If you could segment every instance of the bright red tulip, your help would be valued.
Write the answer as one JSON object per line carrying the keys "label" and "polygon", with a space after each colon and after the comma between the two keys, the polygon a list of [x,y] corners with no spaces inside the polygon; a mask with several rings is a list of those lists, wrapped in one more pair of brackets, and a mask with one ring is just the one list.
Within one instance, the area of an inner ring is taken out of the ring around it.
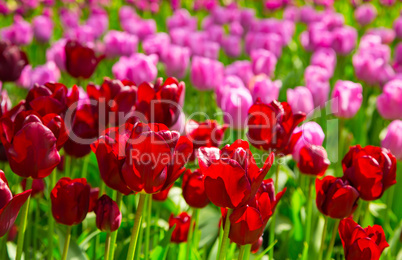
{"label": "bright red tulip", "polygon": [[98,64],[104,57],[104,55],[97,57],[94,50],[88,47],[82,45],[76,41],[70,40],[65,44],[66,66],[66,70],[72,77],[77,78],[82,78],[87,79],[91,77],[95,70]]}
{"label": "bright red tulip", "polygon": [[169,219],[169,228],[171,228],[175,225],[171,238],[171,242],[177,243],[186,242],[188,237],[188,233],[190,228],[191,218],[186,212],[184,212],[175,217],[172,213]]}
{"label": "bright red tulip", "polygon": [[68,137],[67,133],[65,129],[64,122],[61,117],[55,114],[51,114],[41,117],[33,111],[22,111],[15,117],[14,121],[8,117],[3,117],[0,121],[0,137],[5,149],[10,166],[14,173],[25,178],[31,177],[35,179],[40,179],[49,175],[60,162],[60,156],[58,151],[64,144]]}
{"label": "bright red tulip", "polygon": [[150,194],[162,191],[167,188],[175,182],[185,170],[184,166],[187,162],[192,152],[193,148],[191,141],[186,137],[180,137],[179,133],[174,131],[170,131],[164,124],[149,124],[137,123],[134,127],[128,140],[126,146],[126,159],[122,168],[122,175],[128,187],[135,192],[144,192]]}
{"label": "bright red tulip", "polygon": [[357,202],[359,198],[359,194],[357,190],[353,187],[349,185],[348,181],[344,181],[340,178],[336,178],[332,176],[327,176],[321,180],[316,178],[316,203],[317,207],[321,213],[332,218],[342,219],[350,216],[354,212],[357,207]]}
{"label": "bright red tulip", "polygon": [[359,145],[357,145],[350,148],[349,152],[345,156],[342,162],[344,172],[344,176],[357,190],[360,194],[361,199],[369,201],[375,200],[381,197],[385,190],[396,183],[396,159],[387,149],[373,146],[367,146],[363,148]]}
{"label": "bright red tulip", "polygon": [[300,171],[302,173],[311,175],[322,176],[328,168],[331,163],[327,157],[327,153],[325,149],[321,146],[313,145],[309,145],[301,148],[300,151],[300,158],[298,164],[297,164]]}
{"label": "bright red tulip", "polygon": [[16,46],[7,41],[1,40],[0,43],[0,81],[5,82],[10,81],[14,81],[18,80],[24,67],[28,64],[28,60],[26,54],[22,51]]}
{"label": "bright red tulip", "polygon": [[221,126],[214,120],[207,120],[203,122],[198,122],[193,120],[189,120],[189,121],[186,125],[185,132],[186,130],[186,136],[193,142],[194,151],[190,159],[191,161],[195,160],[195,154],[199,147],[219,147],[224,136],[225,131],[228,127],[225,125]]}
{"label": "bright red tulip", "polygon": [[9,188],[7,180],[3,171],[0,169],[0,237],[4,236],[7,232],[11,230],[17,217],[21,207],[23,206],[31,194],[32,190],[28,190],[14,196],[12,194]]}
{"label": "bright red tulip", "polygon": [[56,186],[52,189],[51,193],[51,197],[52,211],[53,216],[58,223],[71,226],[81,223],[85,218],[87,214],[89,209],[90,199],[90,187],[87,183],[85,178],[71,180],[71,179],[67,177],[63,177],[57,182]]}
{"label": "bright red tulip", "polygon": [[197,208],[203,208],[208,205],[210,201],[205,191],[204,181],[205,177],[200,170],[196,170],[192,172],[188,169],[183,176],[182,188],[183,196],[185,200],[190,207]]}
{"label": "bright red tulip", "polygon": [[381,254],[385,248],[389,246],[386,240],[382,227],[378,225],[370,226],[364,229],[350,218],[346,218],[341,221],[338,229],[339,233],[343,246],[346,260],[376,260],[380,259]]}
{"label": "bright red tulip", "polygon": [[297,140],[292,140],[293,131],[297,125],[303,121],[306,117],[304,113],[293,113],[288,103],[284,102],[280,103],[276,99],[269,104],[264,104],[258,98],[255,103],[249,110],[249,114],[248,123],[249,131],[247,135],[248,139],[252,145],[259,149],[274,152],[278,154],[282,153],[287,154],[293,149],[289,148],[289,144],[296,143]]}
{"label": "bright red tulip", "polygon": [[261,169],[257,165],[249,148],[248,142],[239,139],[231,145],[227,145],[222,149],[211,147],[210,148],[204,147],[200,148],[198,154],[199,164],[202,172],[205,176],[204,186],[207,196],[212,203],[219,207],[226,208],[236,208],[245,205],[248,201],[254,197],[268,171],[273,163],[274,155],[272,152]]}
{"label": "bright red tulip", "polygon": [[113,201],[110,197],[106,195],[102,195],[98,200],[95,207],[94,211],[96,215],[96,225],[101,231],[108,232],[114,232],[119,228],[121,224],[122,216],[117,203]]}

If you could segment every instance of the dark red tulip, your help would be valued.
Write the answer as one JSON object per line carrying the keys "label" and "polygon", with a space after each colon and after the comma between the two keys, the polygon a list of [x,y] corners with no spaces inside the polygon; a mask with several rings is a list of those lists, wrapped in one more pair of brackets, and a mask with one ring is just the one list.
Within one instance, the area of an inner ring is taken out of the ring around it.
{"label": "dark red tulip", "polygon": [[346,260],[376,260],[380,259],[381,254],[385,248],[389,246],[386,240],[384,232],[381,226],[375,224],[373,227],[369,226],[364,229],[350,218],[346,218],[341,221],[338,230],[343,245],[345,257]]}
{"label": "dark red tulip", "polygon": [[251,249],[251,253],[255,254],[256,253],[258,252],[262,245],[263,241],[263,237],[261,236],[257,241],[252,244]]}
{"label": "dark red tulip", "polygon": [[199,149],[198,154],[199,164],[202,172],[205,176],[204,187],[209,200],[218,207],[229,208],[236,208],[244,205],[255,195],[272,164],[275,156],[272,152],[261,169],[257,165],[249,148],[248,142],[239,139],[231,145],[227,145],[221,150],[214,147],[203,147]]}
{"label": "dark red tulip", "polygon": [[200,170],[194,170],[192,173],[191,170],[186,170],[183,176],[182,188],[183,196],[188,205],[194,208],[203,208],[208,205],[210,201],[205,191],[204,182],[205,177]]}
{"label": "dark red tulip", "polygon": [[65,129],[64,122],[61,117],[55,114],[49,114],[42,118],[33,111],[22,111],[15,117],[14,121],[8,117],[3,117],[0,121],[0,137],[5,149],[10,166],[14,173],[25,178],[31,177],[35,179],[43,178],[49,175],[60,162],[60,156],[58,151],[63,145],[67,139],[68,135]]}
{"label": "dark red tulip", "polygon": [[164,124],[149,124],[137,123],[134,127],[126,146],[126,158],[122,170],[123,177],[128,187],[135,192],[144,192],[151,194],[164,190],[174,183],[181,175],[185,170],[184,166],[187,162],[193,150],[192,144],[188,138],[180,135],[178,132],[170,131]]}
{"label": "dark red tulip", "polygon": [[152,194],[152,199],[158,201],[165,201],[168,197],[169,192],[171,188],[173,185],[169,187],[168,188],[157,193]]}
{"label": "dark red tulip", "polygon": [[125,161],[126,157],[125,149],[127,141],[134,126],[128,123],[119,127],[108,128],[101,137],[91,145],[92,150],[96,155],[101,178],[107,186],[126,195],[130,194],[131,190],[127,186],[122,176],[122,167]]}
{"label": "dark red tulip", "polygon": [[297,165],[301,173],[305,174],[318,176],[322,176],[328,168],[331,163],[327,157],[327,153],[325,149],[321,146],[313,145],[309,145],[301,148],[300,151],[300,157],[299,161]]}
{"label": "dark red tulip", "polygon": [[387,149],[373,146],[367,146],[363,148],[359,145],[351,147],[349,151],[342,160],[342,164],[344,172],[344,178],[348,180],[357,190],[360,194],[361,199],[369,201],[375,200],[381,197],[385,190],[396,183],[396,159]]}
{"label": "dark red tulip", "polygon": [[194,153],[192,155],[190,159],[192,162],[195,158],[195,154],[199,147],[219,147],[224,136],[225,131],[228,127],[225,125],[221,126],[214,120],[207,120],[203,122],[198,122],[190,119],[185,128],[187,137],[192,141],[194,149]]}
{"label": "dark red tulip", "polygon": [[79,92],[77,86],[74,86],[70,94],[68,94],[68,89],[64,84],[60,83],[48,83],[41,85],[35,84],[29,91],[26,98],[26,103],[25,105],[27,110],[34,110],[42,116],[52,113],[57,114],[63,116],[69,106],[78,101],[79,97]]}
{"label": "dark red tulip", "polygon": [[100,189],[97,187],[90,189],[90,197],[88,213],[89,212],[95,211],[94,210],[100,194]]}
{"label": "dark red tulip", "polygon": [[127,121],[127,117],[134,116],[134,112],[137,98],[137,88],[134,83],[126,80],[122,81],[115,79],[104,78],[103,83],[99,86],[90,83],[87,87],[87,91],[89,98],[95,100],[99,102],[98,107],[100,109],[102,109],[102,113],[106,116],[106,123],[118,126]]}
{"label": "dark red tulip", "polygon": [[21,207],[23,206],[31,194],[32,190],[28,190],[14,196],[12,194],[9,188],[7,180],[3,171],[0,169],[0,237],[4,236],[7,232],[11,230],[17,217]]}
{"label": "dark red tulip", "polygon": [[185,86],[185,82],[178,82],[177,79],[171,77],[166,79],[164,83],[160,77],[155,84],[144,82],[139,85],[137,97],[138,97],[136,110],[144,115],[148,122],[165,124],[169,128],[175,124],[179,118],[184,99]]}
{"label": "dark red tulip", "polygon": [[188,237],[188,233],[190,228],[191,220],[191,216],[190,216],[185,212],[184,212],[175,217],[172,213],[171,215],[168,222],[169,222],[169,228],[171,228],[175,225],[171,238],[171,242],[177,243],[186,242]]}
{"label": "dark red tulip", "polygon": [[56,186],[52,189],[51,194],[52,212],[53,216],[58,223],[71,226],[81,223],[85,218],[87,214],[89,209],[90,199],[90,187],[87,183],[85,178],[76,179],[72,180],[67,177],[63,177],[57,182]]}
{"label": "dark red tulip", "polygon": [[[37,196],[42,196],[45,186],[45,182],[42,180],[44,179],[34,179],[32,183],[32,193],[31,193],[33,197]],[[26,190],[26,179],[24,179],[21,181],[21,185],[24,191]]]}
{"label": "dark red tulip", "polygon": [[7,41],[0,40],[0,81],[5,82],[12,82],[18,80],[24,67],[28,64],[28,60],[26,54],[22,51],[16,46]]}
{"label": "dark red tulip", "polygon": [[[249,201],[246,205],[235,208],[229,218],[231,224],[229,233],[229,237],[231,240],[239,245],[252,244],[256,243],[262,235],[268,221],[274,212],[277,204],[283,195],[286,189],[275,195],[274,185],[272,179],[269,179],[264,181],[254,198]],[[221,208],[223,217],[225,220],[227,213],[227,209]]]}
{"label": "dark red tulip", "polygon": [[[287,102],[278,102],[276,99],[269,104],[263,104],[259,98],[248,112],[249,113],[248,124],[249,130],[247,136],[251,144],[257,148],[262,150],[274,152],[277,154],[283,153],[288,154],[292,149],[288,147],[291,143],[293,131],[297,125],[303,121],[306,117],[304,113],[293,113],[290,106]],[[294,143],[298,140],[294,140]]]}
{"label": "dark red tulip", "polygon": [[70,40],[65,44],[66,66],[66,70],[72,77],[77,78],[82,78],[87,79],[91,77],[95,70],[98,64],[104,57],[104,55],[97,57],[94,50],[88,47],[82,45],[76,41]]}
{"label": "dark red tulip", "polygon": [[95,207],[94,211],[96,215],[96,225],[101,231],[108,232],[114,232],[119,228],[121,224],[122,216],[118,206],[116,202],[112,200],[108,195],[102,195],[98,200]]}
{"label": "dark red tulip", "polygon": [[336,178],[332,176],[327,176],[321,180],[316,178],[316,203],[317,207],[321,213],[332,218],[342,219],[350,216],[355,210],[357,206],[357,202],[359,198],[359,194],[357,190],[353,187],[349,185],[348,181],[344,181],[340,178]]}

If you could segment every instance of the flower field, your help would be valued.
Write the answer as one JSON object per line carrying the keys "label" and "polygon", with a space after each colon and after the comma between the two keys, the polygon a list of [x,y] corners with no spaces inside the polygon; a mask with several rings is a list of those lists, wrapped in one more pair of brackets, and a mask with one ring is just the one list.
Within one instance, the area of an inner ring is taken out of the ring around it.
{"label": "flower field", "polygon": [[402,0],[305,0],[222,0],[87,0],[0,0],[0,259],[60,259],[195,260],[340,259],[353,260],[402,259],[402,41]]}

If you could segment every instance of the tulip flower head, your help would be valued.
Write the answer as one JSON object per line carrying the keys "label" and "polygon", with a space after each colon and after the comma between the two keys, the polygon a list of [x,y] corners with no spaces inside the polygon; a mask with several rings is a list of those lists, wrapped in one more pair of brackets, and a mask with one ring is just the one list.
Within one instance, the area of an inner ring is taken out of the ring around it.
{"label": "tulip flower head", "polygon": [[114,232],[120,227],[122,216],[117,203],[113,201],[110,197],[106,195],[102,195],[97,201],[94,211],[96,215],[96,225],[101,231],[108,232]]}
{"label": "tulip flower head", "polygon": [[0,40],[0,81],[5,82],[12,81],[16,81],[20,77],[21,73],[24,68],[28,63],[27,55],[16,46],[7,41]]}
{"label": "tulip flower head", "polygon": [[320,176],[324,175],[325,171],[329,168],[330,162],[327,157],[327,153],[325,149],[321,146],[315,145],[306,145],[300,149],[298,167],[302,173],[310,175]]}
{"label": "tulip flower head", "polygon": [[331,98],[333,99],[331,103],[331,109],[334,114],[339,117],[346,118],[352,118],[357,112],[359,110],[363,100],[362,90],[363,91],[362,87],[360,83],[356,83],[349,81],[344,81],[338,80],[335,85]]}
{"label": "tulip flower head", "polygon": [[400,133],[402,133],[402,120],[393,120],[389,125],[384,139],[382,140],[381,145],[383,147],[390,150],[393,155],[395,156],[397,160],[402,160],[402,137]]}
{"label": "tulip flower head", "polygon": [[174,217],[173,213],[169,218],[169,228],[172,228],[174,225],[174,230],[173,230],[171,238],[171,242],[175,243],[179,243],[186,242],[188,237],[188,233],[190,228],[191,222],[191,216],[190,216],[185,212],[183,212],[176,217]]}
{"label": "tulip flower head", "polygon": [[204,181],[205,177],[199,169],[192,171],[188,170],[184,173],[183,178],[182,186],[183,196],[185,200],[190,207],[197,208],[203,208],[208,205],[210,201],[205,191]]}

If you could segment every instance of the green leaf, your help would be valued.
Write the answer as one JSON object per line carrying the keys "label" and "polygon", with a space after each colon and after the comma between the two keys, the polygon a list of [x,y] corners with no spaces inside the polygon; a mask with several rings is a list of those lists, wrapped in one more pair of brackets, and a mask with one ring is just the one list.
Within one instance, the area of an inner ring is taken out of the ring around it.
{"label": "green leaf", "polygon": [[172,234],[175,227],[174,225],[172,228],[171,228],[166,232],[164,237],[156,248],[152,251],[151,256],[151,260],[161,260],[166,259],[169,247]]}

